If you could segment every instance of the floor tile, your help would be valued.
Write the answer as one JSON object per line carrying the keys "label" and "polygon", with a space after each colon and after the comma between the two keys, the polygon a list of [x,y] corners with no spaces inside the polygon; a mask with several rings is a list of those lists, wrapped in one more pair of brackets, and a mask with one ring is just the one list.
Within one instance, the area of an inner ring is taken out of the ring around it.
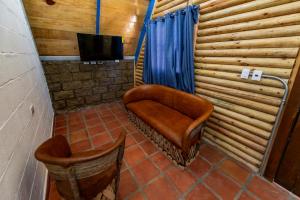
{"label": "floor tile", "polygon": [[133,145],[137,143],[136,142],[134,138],[130,135],[127,135],[126,138],[125,143],[125,147],[128,147]]}
{"label": "floor tile", "polygon": [[94,119],[86,120],[87,127],[88,126],[89,127],[93,127],[98,125],[102,125],[102,121],[98,118],[92,118]]}
{"label": "floor tile", "polygon": [[139,143],[146,140],[147,138],[140,132],[136,132],[131,135],[136,139],[134,140],[138,141],[136,142]]}
{"label": "floor tile", "polygon": [[215,164],[220,161],[224,158],[224,154],[219,151],[216,149],[209,146],[205,144],[201,146],[199,151],[199,155],[201,156],[207,160],[212,164]]}
{"label": "floor tile", "polygon": [[121,124],[116,120],[111,120],[113,121],[105,122],[106,127],[109,129],[113,129],[121,126]]}
{"label": "floor tile", "polygon": [[105,130],[104,126],[102,125],[96,125],[96,126],[88,128],[88,131],[91,136],[93,136],[104,132]]}
{"label": "floor tile", "polygon": [[159,178],[147,186],[144,190],[148,199],[151,200],[174,200],[178,199],[179,195],[171,184],[165,177],[161,177]]}
{"label": "floor tile", "polygon": [[147,160],[143,160],[143,161],[133,167],[132,169],[136,177],[138,184],[143,185],[147,183],[154,178],[160,174],[159,170],[150,162],[152,161]]}
{"label": "floor tile", "polygon": [[126,149],[125,154],[124,152],[124,157],[127,162],[127,164],[128,164],[132,167],[141,161],[144,160],[146,155],[145,154],[141,148],[139,146],[135,145],[133,146],[132,146]]}
{"label": "floor tile", "polygon": [[151,155],[156,152],[158,151],[158,150],[154,144],[149,140],[147,140],[141,143],[140,144],[140,145],[146,153],[147,155]]}
{"label": "floor tile", "polygon": [[288,193],[278,186],[274,184],[271,184],[265,180],[263,180],[260,178],[256,176],[252,179],[252,180],[248,186],[248,190],[258,197],[262,199],[269,200],[274,199],[278,199],[283,200],[288,199]]}
{"label": "floor tile", "polygon": [[92,136],[93,145],[96,147],[106,144],[110,142],[112,142],[112,140],[108,133],[104,132],[100,134],[93,137]]}
{"label": "floor tile", "polygon": [[231,160],[227,159],[229,160],[225,160],[220,166],[220,170],[221,170],[225,173],[231,177],[240,184],[244,184],[250,175],[250,171],[244,167]]}
{"label": "floor tile", "polygon": [[121,133],[125,133],[126,135],[126,131],[123,127],[120,127],[116,128],[112,130],[110,130],[111,136],[112,134],[113,139],[117,139],[120,135]]}
{"label": "floor tile", "polygon": [[198,185],[187,195],[186,200],[217,200],[217,197],[210,191],[204,186],[201,184]]}
{"label": "floor tile", "polygon": [[91,149],[91,145],[89,141],[90,140],[83,140],[85,141],[81,141],[76,143],[71,144],[71,148],[72,152],[75,152],[73,153],[78,152],[85,151]]}
{"label": "floor tile", "polygon": [[75,143],[83,140],[87,140],[88,139],[88,135],[86,131],[84,130],[79,130],[81,131],[74,132],[73,131],[71,135],[70,133],[70,141],[71,143]]}
{"label": "floor tile", "polygon": [[158,166],[160,170],[164,171],[166,169],[171,165],[173,165],[172,161],[168,159],[166,155],[165,155],[161,152],[157,152],[159,153],[154,154],[151,158],[152,161]]}
{"label": "floor tile", "polygon": [[133,196],[128,199],[130,200],[145,200],[145,199],[144,195],[140,192],[137,193],[133,195]]}
{"label": "floor tile", "polygon": [[132,176],[129,171],[130,170],[125,170],[127,171],[122,172],[120,178],[120,183],[118,193],[119,199],[123,199],[127,197],[127,196],[133,192],[135,192],[138,188],[138,187]]}
{"label": "floor tile", "polygon": [[239,198],[237,199],[242,200],[255,200],[256,198],[250,195],[246,192],[243,192]]}
{"label": "floor tile", "polygon": [[191,175],[187,170],[181,169],[178,167],[174,167],[176,166],[172,167],[166,171],[167,176],[169,177],[176,186],[180,192],[184,193],[185,192],[196,182],[196,178]]}
{"label": "floor tile", "polygon": [[208,162],[204,160],[200,157],[197,157],[189,166],[188,168],[199,178],[206,174],[211,168],[211,166]]}
{"label": "floor tile", "polygon": [[54,134],[57,135],[63,135],[67,134],[67,128],[65,127],[59,127],[61,128],[57,128],[54,130]]}
{"label": "floor tile", "polygon": [[204,182],[214,191],[219,195],[223,197],[224,200],[230,200],[234,199],[234,198],[239,191],[240,189],[240,187],[235,183],[228,178],[216,171],[214,171],[205,178]]}

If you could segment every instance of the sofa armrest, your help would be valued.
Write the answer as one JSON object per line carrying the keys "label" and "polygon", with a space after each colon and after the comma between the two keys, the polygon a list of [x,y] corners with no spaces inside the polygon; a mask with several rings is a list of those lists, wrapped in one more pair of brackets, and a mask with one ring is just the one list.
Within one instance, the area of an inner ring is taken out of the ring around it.
{"label": "sofa armrest", "polygon": [[133,88],[129,90],[124,94],[123,98],[123,102],[125,105],[129,103],[141,100],[145,99],[144,98],[144,92],[145,94],[144,90],[146,89],[146,86],[140,86]]}
{"label": "sofa armrest", "polygon": [[184,136],[183,141],[183,150],[185,151],[189,150],[192,142],[199,139],[198,138],[198,137],[204,123],[209,117],[211,114],[213,110],[213,109],[212,105],[205,113],[193,121],[187,129]]}

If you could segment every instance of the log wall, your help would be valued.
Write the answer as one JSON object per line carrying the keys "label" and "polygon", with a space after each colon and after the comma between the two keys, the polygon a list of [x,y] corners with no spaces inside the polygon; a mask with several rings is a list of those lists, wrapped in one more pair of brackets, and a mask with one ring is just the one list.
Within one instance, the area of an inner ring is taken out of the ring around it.
{"label": "log wall", "polygon": [[[200,15],[195,46],[195,74],[196,94],[209,100],[215,105],[215,110],[208,122],[204,132],[204,140],[217,146],[231,156],[242,162],[255,171],[258,171],[262,163],[284,90],[279,82],[263,78],[261,82],[240,79],[240,73],[244,67],[262,70],[264,74],[277,76],[287,80],[291,84],[291,77],[295,71],[295,59],[299,53],[300,41],[300,0],[190,0],[191,3],[200,5]],[[157,17],[187,6],[187,1],[179,0],[162,0],[157,2],[152,17]],[[143,84],[142,79],[144,49],[142,49],[136,65],[135,74],[136,85]]]}

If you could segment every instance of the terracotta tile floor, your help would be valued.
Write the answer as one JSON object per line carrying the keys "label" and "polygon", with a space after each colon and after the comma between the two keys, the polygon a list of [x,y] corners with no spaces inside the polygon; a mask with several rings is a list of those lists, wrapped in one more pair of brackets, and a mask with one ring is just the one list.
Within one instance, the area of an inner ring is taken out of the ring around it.
{"label": "terracotta tile floor", "polygon": [[[101,147],[103,145],[113,142],[121,131],[127,131],[126,146],[122,170],[118,197],[122,200],[144,199],[153,200],[193,199],[197,200],[204,199],[223,199],[227,200],[236,199],[246,200],[257,199],[278,199],[282,200],[287,199],[295,199],[297,198],[275,184],[270,183],[263,179],[252,173],[245,167],[208,144],[202,144],[199,155],[190,166],[185,169],[178,168],[145,137],[128,120],[126,112],[120,102],[113,102],[115,103],[103,104],[75,112],[70,112],[63,115],[59,115],[55,116],[54,133],[57,135],[63,135],[67,138],[71,145],[72,151],[84,151]],[[51,182],[49,200],[55,200],[60,199],[53,182]]]}

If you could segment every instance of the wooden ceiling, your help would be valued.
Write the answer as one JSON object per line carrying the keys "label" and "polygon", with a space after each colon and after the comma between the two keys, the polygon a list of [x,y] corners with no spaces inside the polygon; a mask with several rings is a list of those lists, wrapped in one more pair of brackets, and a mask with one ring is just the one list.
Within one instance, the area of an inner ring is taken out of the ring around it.
{"label": "wooden ceiling", "polygon": [[[40,55],[45,56],[70,56],[79,55],[76,33],[88,33],[95,34],[96,12],[96,0],[56,0],[54,5],[51,6],[47,4],[45,0],[23,0],[25,7],[37,46]],[[149,0],[101,0],[100,33],[106,35],[120,35],[124,37],[124,54],[129,56],[134,55],[138,40],[139,35],[148,6]]]}

